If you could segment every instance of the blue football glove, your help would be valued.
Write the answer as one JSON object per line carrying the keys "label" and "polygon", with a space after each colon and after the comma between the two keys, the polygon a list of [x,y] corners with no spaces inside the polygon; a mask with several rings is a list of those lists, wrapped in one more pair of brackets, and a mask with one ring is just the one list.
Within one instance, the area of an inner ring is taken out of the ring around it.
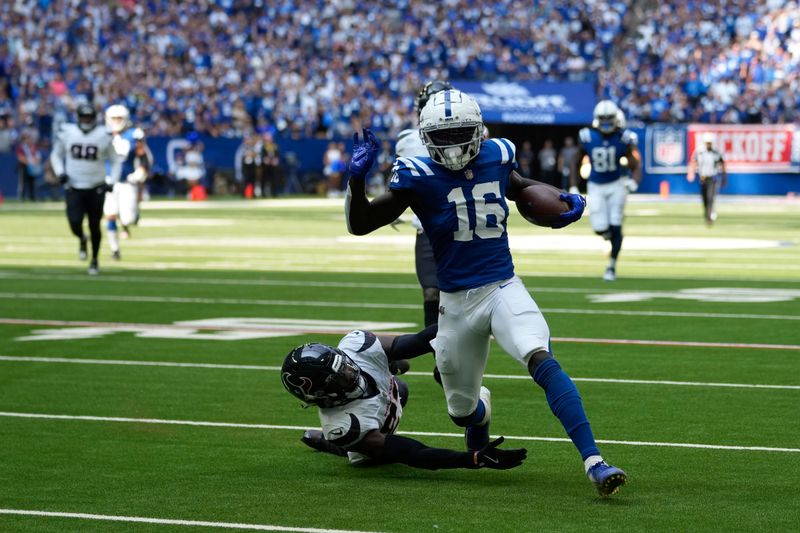
{"label": "blue football glove", "polygon": [[570,210],[559,215],[559,220],[554,224],[551,227],[555,229],[562,228],[580,219],[586,207],[586,200],[579,194],[569,194],[563,193],[558,197],[561,201],[565,202],[569,205]]}
{"label": "blue football glove", "polygon": [[381,146],[380,142],[371,130],[363,128],[363,141],[360,142],[358,133],[354,133],[353,153],[349,165],[350,179],[359,180],[364,180],[374,163],[380,150]]}

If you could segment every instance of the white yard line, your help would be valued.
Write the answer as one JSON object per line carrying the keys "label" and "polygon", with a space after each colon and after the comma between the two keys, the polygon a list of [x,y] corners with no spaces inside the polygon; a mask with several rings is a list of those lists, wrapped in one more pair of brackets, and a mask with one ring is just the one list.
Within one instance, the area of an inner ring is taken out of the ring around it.
{"label": "white yard line", "polygon": [[[297,426],[203,421],[117,417],[102,417],[98,416],[11,412],[0,411],[0,417],[16,418],[123,423],[175,425],[184,426],[253,429],[300,431],[308,429],[319,429],[306,426]],[[599,444],[617,444],[633,446],[669,447],[737,451],[754,451],[792,453],[800,453],[800,448],[705,444],[699,443],[684,443],[596,439]],[[463,433],[399,431],[398,434],[416,436],[431,436],[463,439]],[[564,438],[528,436],[504,436],[511,440],[572,443],[570,439]]]}
{"label": "white yard line", "polygon": [[362,531],[318,528],[279,526],[275,525],[220,522],[193,520],[172,519],[145,517],[108,515],[84,513],[64,512],[57,512],[34,510],[8,509],[0,508],[0,515],[8,515],[65,518],[88,520],[133,523],[140,523],[196,527],[208,527],[230,529],[286,532],[305,533],[371,533]]}
{"label": "white yard line", "polygon": [[[8,356],[0,355],[0,362],[31,362],[53,364],[112,365],[191,368],[239,370],[280,371],[281,366],[201,363],[188,363],[164,361],[144,361],[46,357],[28,356]],[[667,380],[653,380],[602,378],[586,378],[572,377],[573,381],[584,382],[656,385],[731,388],[756,389],[800,390],[800,385],[745,384],[737,383],[703,382],[691,382]],[[531,380],[530,375],[515,375],[485,374],[486,379]],[[411,371],[403,375],[430,377],[430,372]]]}

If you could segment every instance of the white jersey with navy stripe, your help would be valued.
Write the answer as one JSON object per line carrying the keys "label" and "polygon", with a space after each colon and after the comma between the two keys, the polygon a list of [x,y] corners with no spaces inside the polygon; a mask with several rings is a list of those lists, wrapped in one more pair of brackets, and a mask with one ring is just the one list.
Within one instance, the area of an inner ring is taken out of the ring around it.
{"label": "white jersey with navy stripe", "polygon": [[388,357],[376,336],[370,332],[357,330],[349,333],[338,343],[338,348],[345,352],[360,368],[367,381],[373,383],[378,393],[368,398],[358,399],[344,405],[330,408],[319,408],[319,415],[323,433],[326,439],[340,446],[348,447],[360,441],[368,431],[377,430],[387,435],[394,432],[402,415],[399,393],[396,383],[389,369]]}
{"label": "white jersey with navy stripe", "polygon": [[69,186],[78,189],[88,189],[96,187],[106,182],[106,164],[110,163],[110,174],[112,183],[118,180],[120,172],[121,162],[112,144],[112,138],[106,127],[98,126],[88,132],[84,132],[75,124],[68,123],[61,126],[56,136],[53,150],[51,154],[50,161],[55,175],[67,174],[69,181]]}
{"label": "white jersey with navy stripe", "polygon": [[389,189],[412,192],[411,208],[420,220],[433,248],[440,290],[450,292],[482,286],[497,281],[511,278],[514,273],[505,224],[509,213],[505,197],[511,171],[516,168],[515,145],[507,139],[490,139],[482,142],[478,155],[462,170],[454,171],[436,163],[429,157],[397,157],[389,185]]}

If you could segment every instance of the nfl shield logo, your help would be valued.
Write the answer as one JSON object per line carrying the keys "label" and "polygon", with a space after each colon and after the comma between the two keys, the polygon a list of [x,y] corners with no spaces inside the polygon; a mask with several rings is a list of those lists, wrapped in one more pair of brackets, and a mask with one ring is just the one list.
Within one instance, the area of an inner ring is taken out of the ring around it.
{"label": "nfl shield logo", "polygon": [[467,180],[472,180],[473,178],[473,174],[472,170],[468,169],[464,171],[464,174]]}
{"label": "nfl shield logo", "polygon": [[672,129],[660,129],[653,132],[653,148],[654,164],[662,166],[674,166],[682,164],[685,158],[684,152],[685,140],[685,134],[682,130]]}

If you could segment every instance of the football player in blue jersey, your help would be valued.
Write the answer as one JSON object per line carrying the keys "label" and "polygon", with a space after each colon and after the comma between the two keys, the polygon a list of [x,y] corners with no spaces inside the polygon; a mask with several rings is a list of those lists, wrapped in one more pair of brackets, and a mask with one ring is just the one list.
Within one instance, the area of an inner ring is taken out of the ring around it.
{"label": "football player in blue jersey", "polygon": [[591,170],[588,176],[587,192],[590,215],[590,221],[593,231],[611,243],[610,259],[603,276],[606,281],[616,281],[616,266],[623,239],[622,226],[627,195],[637,190],[641,177],[640,163],[641,159],[637,148],[638,140],[636,134],[624,128],[624,114],[611,100],[602,100],[594,107],[592,127],[579,130],[579,152],[573,163],[572,171],[570,176],[571,192],[577,192],[579,167],[585,156],[589,159]]}
{"label": "football player in blue jersey", "polygon": [[[626,480],[625,472],[606,463],[600,454],[576,387],[550,352],[550,332],[545,319],[520,278],[515,275],[505,224],[510,211],[506,199],[515,200],[524,187],[537,183],[516,174],[515,145],[507,139],[482,139],[484,126],[480,109],[473,97],[456,90],[445,90],[432,96],[420,113],[420,134],[430,156],[397,158],[387,192],[370,201],[366,198],[365,179],[381,147],[373,133],[365,129],[362,143],[356,133],[345,206],[348,231],[361,236],[392,222],[408,207],[417,215],[433,246],[440,291],[440,305],[437,336],[431,342],[441,376],[449,414],[456,425],[464,427],[467,450],[480,450],[489,442],[489,424],[491,417],[491,393],[482,383],[492,334],[503,349],[527,368],[534,381],[543,389],[552,412],[558,418],[581,455],[587,475],[603,495],[613,494]],[[560,198],[571,207],[552,227],[563,227],[581,218],[586,203],[579,194],[562,194]]]}

